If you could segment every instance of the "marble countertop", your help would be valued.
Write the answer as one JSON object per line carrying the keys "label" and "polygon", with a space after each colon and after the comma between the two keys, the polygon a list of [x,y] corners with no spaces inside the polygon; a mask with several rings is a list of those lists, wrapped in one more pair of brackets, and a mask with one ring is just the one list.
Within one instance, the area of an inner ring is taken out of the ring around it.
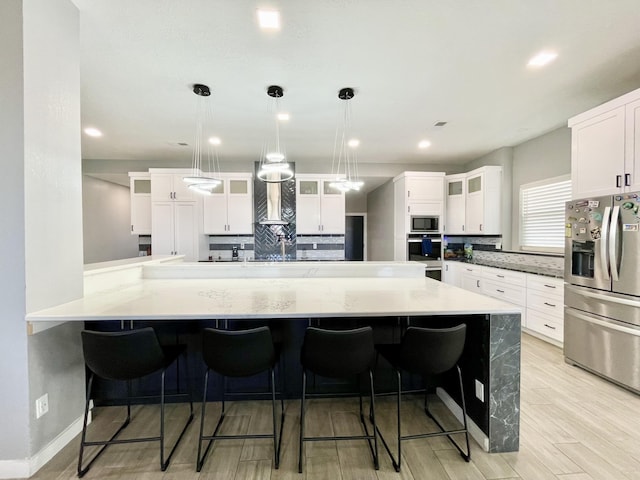
{"label": "marble countertop", "polygon": [[474,260],[457,259],[445,259],[445,261],[451,261],[464,263],[468,263],[481,266],[486,266],[490,267],[535,274],[545,276],[562,279],[564,278],[564,271],[561,269],[539,266],[526,265],[515,263],[490,261],[486,260],[480,260],[472,259]]}
{"label": "marble countertop", "polygon": [[78,300],[29,314],[26,318],[28,322],[48,322],[98,320],[165,320],[188,319],[293,318],[349,316],[377,316],[463,314],[521,313],[519,307],[486,296],[464,291],[462,296],[460,289],[428,278],[397,278],[363,277],[359,278],[242,278],[140,279],[133,283],[95,292]]}

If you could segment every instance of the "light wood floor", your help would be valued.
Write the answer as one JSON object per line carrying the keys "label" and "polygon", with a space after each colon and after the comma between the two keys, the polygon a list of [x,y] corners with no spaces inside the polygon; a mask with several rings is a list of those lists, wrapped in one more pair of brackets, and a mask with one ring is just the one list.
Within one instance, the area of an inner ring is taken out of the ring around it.
{"label": "light wood floor", "polygon": [[[299,401],[287,402],[285,429],[280,470],[272,469],[272,448],[269,440],[246,440],[219,442],[210,453],[201,474],[195,472],[199,410],[167,471],[163,473],[159,468],[158,443],[111,446],[85,477],[89,479],[189,479],[212,480],[283,479],[334,480],[338,479],[407,480],[431,479],[454,480],[514,479],[611,480],[640,479],[640,397],[564,363],[561,350],[523,333],[522,364],[521,443],[519,452],[487,455],[474,442],[471,462],[467,464],[444,438],[403,442],[403,466],[401,474],[395,473],[382,447],[380,471],[374,471],[366,442],[361,441],[306,443],[305,475],[297,474]],[[310,402],[307,425],[308,435],[359,433],[356,401],[323,399]],[[225,431],[230,434],[251,430],[266,433],[270,430],[270,402],[240,402],[233,405],[225,422]],[[75,479],[78,442],[76,438],[32,478],[52,480]],[[127,429],[136,436],[156,424],[157,406],[136,407],[134,421]],[[378,401],[378,419],[386,438],[392,440],[394,428],[394,403],[389,397]],[[94,433],[108,430],[119,422],[123,411],[114,407],[97,410],[92,428]],[[406,407],[403,428],[409,433],[429,425],[417,400]],[[169,421],[176,425],[169,440],[175,437],[178,421],[185,417],[186,410],[179,406],[172,406]],[[220,407],[213,403],[207,413],[216,414]],[[148,433],[155,434],[152,427]]]}

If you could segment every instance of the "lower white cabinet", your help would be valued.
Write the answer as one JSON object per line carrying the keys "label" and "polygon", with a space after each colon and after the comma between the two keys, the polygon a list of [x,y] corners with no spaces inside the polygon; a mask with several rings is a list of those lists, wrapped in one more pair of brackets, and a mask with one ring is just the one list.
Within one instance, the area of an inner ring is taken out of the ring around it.
{"label": "lower white cabinet", "polygon": [[563,281],[559,279],[530,274],[527,277],[527,319],[526,330],[535,334],[547,337],[559,343],[563,343],[564,319],[564,298]]}
{"label": "lower white cabinet", "polygon": [[443,282],[454,286],[461,287],[462,285],[461,271],[463,264],[459,262],[455,261],[444,261],[442,267],[442,280]]}
{"label": "lower white cabinet", "polygon": [[196,202],[170,202],[153,202],[151,211],[152,215],[152,251],[154,255],[185,255],[185,261],[198,261],[198,207]]}
{"label": "lower white cabinet", "polygon": [[478,293],[483,293],[481,284],[482,272],[482,267],[477,265],[463,264],[460,269],[461,288]]}

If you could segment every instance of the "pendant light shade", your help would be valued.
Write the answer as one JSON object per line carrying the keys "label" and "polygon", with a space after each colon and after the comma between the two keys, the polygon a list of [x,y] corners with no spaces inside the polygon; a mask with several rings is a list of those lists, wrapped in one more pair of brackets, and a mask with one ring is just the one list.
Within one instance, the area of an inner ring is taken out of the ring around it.
{"label": "pendant light shade", "polygon": [[[211,93],[210,88],[203,84],[193,84],[193,91],[197,98],[196,127],[192,158],[191,171],[189,175],[183,177],[183,181],[187,184],[188,188],[202,194],[212,194],[217,187],[223,182],[215,176],[219,172],[219,163],[217,155],[217,149],[205,139],[206,133],[205,129],[212,123],[213,116],[210,97]],[[205,165],[203,163],[203,149],[206,149],[205,154],[207,158],[206,163],[208,170],[208,175],[203,175],[202,169]]]}
{"label": "pendant light shade", "polygon": [[336,131],[332,164],[332,177],[335,179],[328,185],[343,192],[358,191],[365,183],[359,180],[356,149],[359,144],[357,140],[352,138],[351,125],[351,99],[356,95],[353,88],[345,87],[340,90],[337,97],[342,100],[342,110]]}
{"label": "pendant light shade", "polygon": [[280,103],[279,99],[283,97],[283,91],[282,87],[276,85],[268,86],[267,94],[270,98],[269,109],[269,114],[275,123],[275,142],[272,144],[266,142],[263,148],[260,159],[260,163],[257,176],[261,181],[268,183],[281,183],[293,178],[294,174],[290,166],[286,161],[286,157],[282,146],[280,140],[279,116],[280,112]]}

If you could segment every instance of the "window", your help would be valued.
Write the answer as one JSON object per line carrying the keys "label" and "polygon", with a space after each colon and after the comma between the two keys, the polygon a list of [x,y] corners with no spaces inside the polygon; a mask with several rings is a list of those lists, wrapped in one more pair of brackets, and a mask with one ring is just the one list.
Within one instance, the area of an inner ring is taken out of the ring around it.
{"label": "window", "polygon": [[569,176],[562,176],[520,186],[520,212],[521,216],[520,243],[522,249],[545,252],[564,252],[564,245],[565,203],[571,199],[571,181]]}

